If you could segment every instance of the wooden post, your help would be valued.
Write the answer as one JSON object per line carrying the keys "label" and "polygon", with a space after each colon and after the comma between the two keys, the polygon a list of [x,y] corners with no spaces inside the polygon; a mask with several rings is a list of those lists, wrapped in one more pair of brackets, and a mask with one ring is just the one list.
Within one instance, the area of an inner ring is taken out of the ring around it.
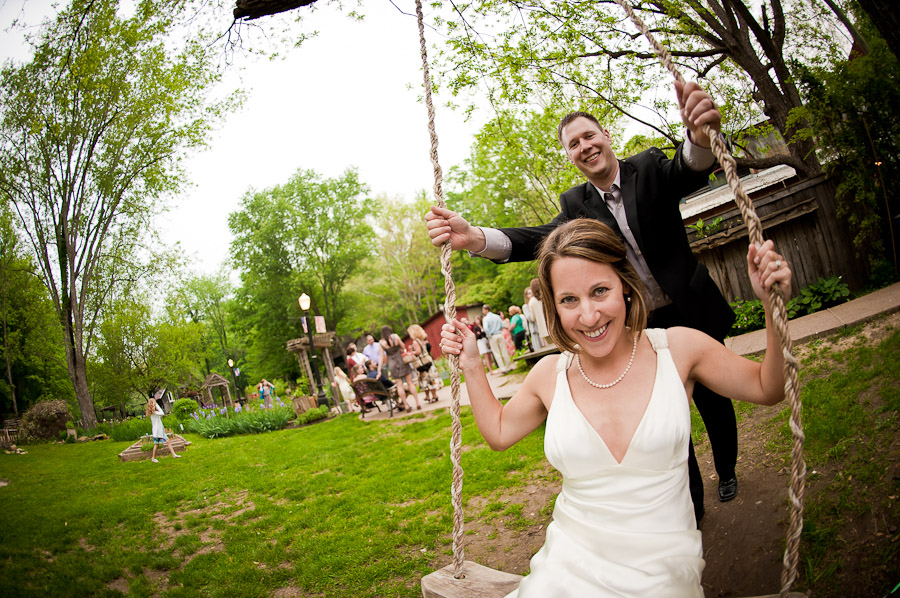
{"label": "wooden post", "polygon": [[231,403],[232,411],[234,408],[234,404],[230,394],[230,390],[227,384],[224,386],[226,393],[226,401],[227,399],[226,408],[226,418],[229,418],[227,407],[227,403]]}
{"label": "wooden post", "polygon": [[[328,386],[335,382],[334,371],[334,366],[329,347],[325,347],[322,351],[326,370],[327,380],[326,391]],[[342,400],[338,395],[341,393],[332,392],[333,397],[335,397],[335,404],[338,405]],[[331,386],[332,390],[335,386]]]}
{"label": "wooden post", "polygon": [[312,394],[316,394],[317,390],[315,386],[315,382],[309,360],[309,356],[306,350],[304,349],[297,353],[298,357],[298,362],[305,373],[309,383],[309,390]]}

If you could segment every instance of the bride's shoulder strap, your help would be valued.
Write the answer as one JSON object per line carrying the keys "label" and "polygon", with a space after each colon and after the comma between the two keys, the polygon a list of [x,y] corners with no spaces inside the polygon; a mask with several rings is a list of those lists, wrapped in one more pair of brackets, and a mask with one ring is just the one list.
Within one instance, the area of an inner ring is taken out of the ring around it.
{"label": "bride's shoulder strap", "polygon": [[657,351],[668,348],[668,344],[667,333],[665,329],[660,329],[657,328],[653,329],[645,329],[644,331],[654,350]]}
{"label": "bride's shoulder strap", "polygon": [[566,351],[565,351],[560,354],[556,367],[556,373],[567,370],[571,364],[574,358],[574,354]]}

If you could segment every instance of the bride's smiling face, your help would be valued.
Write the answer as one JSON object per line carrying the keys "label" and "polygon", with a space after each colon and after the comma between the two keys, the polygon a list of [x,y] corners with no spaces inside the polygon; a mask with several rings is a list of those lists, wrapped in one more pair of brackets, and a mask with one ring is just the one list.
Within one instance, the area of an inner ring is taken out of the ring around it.
{"label": "bride's smiling face", "polygon": [[611,265],[575,257],[563,257],[555,260],[550,269],[550,277],[554,295],[553,299],[562,329],[572,342],[578,344],[582,352],[595,357],[607,356],[625,335],[627,308],[624,286],[615,269]]}

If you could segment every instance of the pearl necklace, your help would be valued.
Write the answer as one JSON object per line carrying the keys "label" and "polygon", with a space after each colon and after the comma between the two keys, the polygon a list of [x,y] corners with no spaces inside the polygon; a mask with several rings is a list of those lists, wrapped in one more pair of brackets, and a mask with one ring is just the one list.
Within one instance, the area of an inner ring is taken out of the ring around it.
{"label": "pearl necklace", "polygon": [[586,374],[582,366],[579,354],[575,357],[579,370],[585,381],[596,388],[603,389],[609,388],[617,384],[626,376],[632,365],[635,357],[639,334],[638,332],[634,336],[633,348],[630,359],[625,369],[619,377],[613,382],[606,384],[599,384],[591,380]]}

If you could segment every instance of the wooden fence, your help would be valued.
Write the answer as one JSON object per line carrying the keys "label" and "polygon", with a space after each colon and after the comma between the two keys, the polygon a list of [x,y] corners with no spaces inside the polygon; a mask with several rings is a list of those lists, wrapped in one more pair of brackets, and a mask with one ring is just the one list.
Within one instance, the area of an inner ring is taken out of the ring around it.
{"label": "wooden fence", "polygon": [[[861,289],[868,277],[868,263],[855,256],[849,231],[836,214],[835,182],[824,174],[808,179],[790,182],[774,191],[764,191],[751,198],[764,230],[764,238],[774,240],[777,249],[790,263],[794,273],[793,286],[796,292],[819,279],[837,275],[853,290]],[[692,228],[687,228],[694,253],[708,269],[727,300],[755,298],[747,274],[746,259],[748,232],[738,209],[733,201],[685,220],[686,226],[701,217],[706,223],[718,216],[723,219],[716,232],[703,238]]]}

